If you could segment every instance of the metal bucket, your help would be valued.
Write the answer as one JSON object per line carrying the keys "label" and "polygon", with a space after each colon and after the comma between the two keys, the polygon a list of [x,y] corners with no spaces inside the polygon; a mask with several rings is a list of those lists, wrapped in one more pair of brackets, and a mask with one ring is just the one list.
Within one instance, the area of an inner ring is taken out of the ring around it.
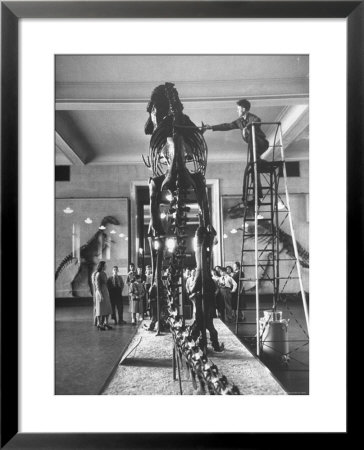
{"label": "metal bucket", "polygon": [[[288,321],[283,319],[277,320],[265,320],[266,315],[260,319],[260,329],[261,347],[264,354],[273,358],[280,359],[286,362],[289,358],[288,355],[289,351],[288,330]],[[280,311],[280,318],[282,314]]]}
{"label": "metal bucket", "polygon": [[283,315],[282,311],[265,310],[264,313],[264,319],[267,321],[279,321],[283,320]]}

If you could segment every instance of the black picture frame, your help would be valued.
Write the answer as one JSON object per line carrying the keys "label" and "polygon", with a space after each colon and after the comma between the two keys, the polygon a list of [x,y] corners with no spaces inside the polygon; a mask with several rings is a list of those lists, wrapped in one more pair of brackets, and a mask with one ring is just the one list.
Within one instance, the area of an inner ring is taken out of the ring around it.
{"label": "black picture frame", "polygon": [[[167,433],[158,434],[102,433],[65,433],[61,434],[33,433],[18,433],[18,326],[15,321],[18,316],[17,296],[18,292],[18,243],[14,238],[18,231],[18,57],[19,52],[18,23],[21,18],[332,18],[347,18],[347,72],[348,76],[347,97],[347,174],[348,178],[347,201],[347,243],[349,255],[354,255],[354,249],[362,250],[362,214],[363,184],[361,180],[363,165],[362,156],[364,128],[362,100],[364,96],[364,6],[363,1],[200,1],[193,2],[133,1],[52,2],[41,1],[2,1],[1,6],[1,232],[1,397],[1,448],[17,449],[114,448],[188,448],[259,448],[263,440],[272,439],[270,434],[246,434],[234,433],[229,436],[221,433],[171,435]],[[347,297],[358,288],[362,273],[362,263],[356,264],[348,257],[347,284],[350,288]],[[290,435],[281,437],[280,445],[285,444]],[[308,433],[299,440],[303,443],[310,437]],[[341,437],[347,437],[349,433],[340,433]],[[345,215],[345,208],[338,212]],[[9,229],[13,238],[9,240]],[[342,120],[340,112],[337,120]]]}

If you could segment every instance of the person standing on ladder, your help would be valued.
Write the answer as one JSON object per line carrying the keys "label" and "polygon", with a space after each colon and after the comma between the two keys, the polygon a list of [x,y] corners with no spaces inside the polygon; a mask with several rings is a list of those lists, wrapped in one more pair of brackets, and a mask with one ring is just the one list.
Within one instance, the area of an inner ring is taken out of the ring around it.
{"label": "person standing on ladder", "polygon": [[[215,131],[227,131],[237,129],[241,129],[242,138],[248,145],[248,151],[249,155],[248,159],[248,163],[245,169],[243,183],[243,194],[242,201],[246,202],[246,206],[254,204],[254,198],[248,201],[247,196],[247,191],[249,175],[250,173],[254,182],[254,169],[253,146],[253,133],[251,129],[253,123],[260,123],[262,119],[250,112],[251,104],[247,99],[241,99],[236,102],[237,105],[238,119],[230,123],[224,123],[211,126],[207,124],[204,125],[204,129]],[[265,135],[260,126],[255,126],[255,136],[256,148],[257,166],[258,178],[257,182],[258,188],[258,198],[262,198],[263,196],[259,173],[259,169],[265,164],[264,160],[260,159],[261,155],[268,149],[269,143]]]}

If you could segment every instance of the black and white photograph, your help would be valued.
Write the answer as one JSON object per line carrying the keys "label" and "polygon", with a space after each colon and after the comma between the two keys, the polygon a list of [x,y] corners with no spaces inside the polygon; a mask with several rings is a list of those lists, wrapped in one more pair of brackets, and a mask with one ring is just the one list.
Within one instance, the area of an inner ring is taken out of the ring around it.
{"label": "black and white photograph", "polygon": [[310,395],[309,334],[310,260],[310,160],[309,156],[310,56],[306,54],[54,54],[55,167],[54,232],[55,369],[54,394],[59,395],[100,395],[109,396],[142,395]]}
{"label": "black and white photograph", "polygon": [[339,1],[157,1],[1,1],[1,275],[1,448],[251,448],[298,437],[304,446],[314,434],[348,435],[348,403],[348,309],[350,294],[360,292],[360,264],[356,263],[362,228],[362,154],[363,42],[364,2]]}

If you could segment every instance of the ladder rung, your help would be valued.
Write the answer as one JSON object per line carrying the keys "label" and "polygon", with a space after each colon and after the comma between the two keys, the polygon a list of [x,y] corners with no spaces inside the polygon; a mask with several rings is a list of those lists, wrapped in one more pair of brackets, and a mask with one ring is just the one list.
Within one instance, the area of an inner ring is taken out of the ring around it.
{"label": "ladder rung", "polygon": [[299,277],[276,277],[276,279],[288,280],[291,279],[299,279]]}
{"label": "ladder rung", "polygon": [[[299,277],[274,277],[270,278],[259,278],[259,281],[267,281],[272,282],[275,280],[286,280],[295,279],[299,279]],[[257,281],[256,278],[240,278],[240,281]]]}
{"label": "ladder rung", "polygon": [[[261,259],[259,260],[260,264],[262,262],[272,262],[272,260],[270,259]],[[242,261],[241,265],[247,267],[245,266],[250,266],[253,264],[244,264]],[[282,261],[281,258],[280,261]],[[254,265],[255,267],[255,264]]]}
{"label": "ladder rung", "polygon": [[[255,267],[255,264],[244,264],[243,267]],[[268,264],[272,262],[273,261],[265,261],[269,263],[265,265],[267,266],[271,266],[274,264]],[[259,261],[260,264],[262,261]]]}
{"label": "ladder rung", "polygon": [[[297,261],[296,258],[286,259],[280,259],[276,258],[275,261],[277,262],[288,261]],[[271,262],[275,260],[266,260],[259,259],[258,262],[260,263],[267,262]],[[253,266],[249,264],[244,264],[242,261],[241,265],[242,267],[245,266],[243,267]],[[255,267],[255,264],[254,265]]]}
{"label": "ladder rung", "polygon": [[[238,309],[245,312],[246,311],[256,311],[256,308],[240,308],[242,309]],[[261,308],[259,308],[259,311],[266,311],[268,307],[269,308],[273,308],[273,305],[272,307],[268,306],[267,307]]]}
{"label": "ladder rung", "polygon": [[[258,221],[271,221],[271,218],[267,219],[268,218],[261,218],[263,219],[258,219]],[[245,221],[250,221],[248,222],[255,221],[255,218],[251,218],[251,219],[246,218]]]}
{"label": "ladder rung", "polygon": [[[267,249],[258,249],[258,252],[269,252],[267,251],[271,252],[273,250],[271,249],[265,248]],[[244,252],[255,252],[255,250],[251,250],[247,249],[249,250],[244,250]]]}
{"label": "ladder rung", "polygon": [[[245,325],[243,324],[248,325],[256,325],[256,322],[251,322],[241,321],[243,322],[238,322],[237,324],[240,325],[238,324],[242,325],[241,324]],[[236,324],[236,321],[235,323]]]}
{"label": "ladder rung", "polygon": [[[273,233],[262,233],[264,234],[259,234],[259,236],[275,236],[275,234]],[[255,236],[255,233],[245,233],[244,236],[247,237],[251,237]]]}

